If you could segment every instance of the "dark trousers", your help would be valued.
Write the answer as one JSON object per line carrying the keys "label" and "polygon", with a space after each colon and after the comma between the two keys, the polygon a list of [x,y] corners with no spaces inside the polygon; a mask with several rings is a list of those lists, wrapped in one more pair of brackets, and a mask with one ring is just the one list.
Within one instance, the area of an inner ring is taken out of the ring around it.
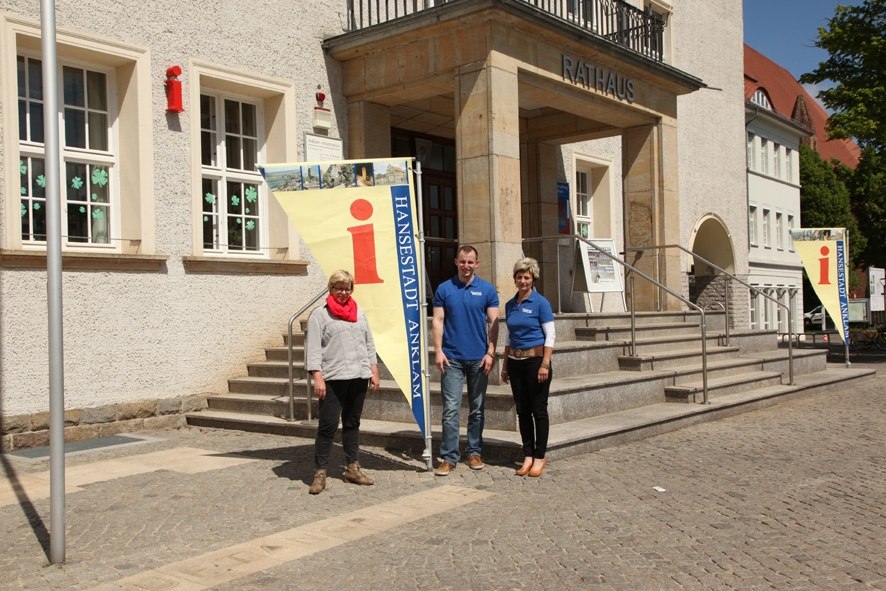
{"label": "dark trousers", "polygon": [[549,418],[547,408],[548,398],[553,372],[549,370],[548,379],[542,383],[538,383],[538,373],[542,360],[540,356],[520,360],[508,359],[509,379],[515,403],[522,443],[524,456],[541,459],[545,457],[549,433]]}
{"label": "dark trousers", "polygon": [[341,418],[342,430],[342,444],[348,463],[357,462],[359,452],[359,426],[364,402],[368,387],[368,379],[359,378],[348,380],[330,380],[326,382],[327,392],[325,398],[319,401],[318,427],[315,443],[315,469],[325,469],[328,464],[335,434]]}

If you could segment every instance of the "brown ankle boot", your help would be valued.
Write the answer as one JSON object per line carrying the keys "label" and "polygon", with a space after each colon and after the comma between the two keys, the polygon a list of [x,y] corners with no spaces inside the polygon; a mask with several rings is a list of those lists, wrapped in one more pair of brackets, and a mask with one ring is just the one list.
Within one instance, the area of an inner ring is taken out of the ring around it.
{"label": "brown ankle boot", "polygon": [[314,478],[309,490],[309,494],[315,495],[321,493],[325,489],[326,485],[326,479],[327,473],[326,469],[317,469],[314,474]]}
{"label": "brown ankle boot", "polygon": [[346,471],[344,474],[344,481],[360,485],[373,485],[374,481],[368,478],[360,469],[359,463],[354,462],[347,465]]}

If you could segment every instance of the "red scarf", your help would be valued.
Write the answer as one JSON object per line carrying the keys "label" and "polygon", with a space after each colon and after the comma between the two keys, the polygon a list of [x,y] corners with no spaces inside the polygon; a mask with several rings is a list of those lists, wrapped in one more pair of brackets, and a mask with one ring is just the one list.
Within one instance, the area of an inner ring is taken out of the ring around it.
{"label": "red scarf", "polygon": [[349,298],[345,304],[340,304],[331,294],[327,296],[326,302],[328,310],[333,317],[350,322],[357,322],[357,304],[353,298]]}

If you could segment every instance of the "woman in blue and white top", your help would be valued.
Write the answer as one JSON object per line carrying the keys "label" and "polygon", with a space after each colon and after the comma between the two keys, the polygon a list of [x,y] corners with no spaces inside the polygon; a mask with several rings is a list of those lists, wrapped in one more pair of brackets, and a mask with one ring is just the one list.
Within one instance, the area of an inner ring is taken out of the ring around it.
{"label": "woman in blue and white top", "polygon": [[536,260],[531,258],[522,258],[514,265],[513,276],[518,291],[505,307],[506,321],[508,332],[502,365],[501,376],[503,383],[510,383],[515,402],[525,461],[515,473],[520,476],[527,475],[537,477],[543,473],[546,463],[545,457],[549,432],[549,419],[547,410],[548,396],[552,378],[551,361],[555,339],[554,317],[550,303],[532,287],[539,277],[539,266]]}

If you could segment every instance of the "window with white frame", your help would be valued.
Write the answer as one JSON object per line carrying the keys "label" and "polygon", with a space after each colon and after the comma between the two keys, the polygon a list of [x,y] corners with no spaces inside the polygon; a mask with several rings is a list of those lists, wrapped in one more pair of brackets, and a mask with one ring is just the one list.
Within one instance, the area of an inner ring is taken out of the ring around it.
{"label": "window with white frame", "polygon": [[576,194],[576,228],[578,235],[587,238],[591,238],[591,214],[592,216],[590,185],[590,173],[587,171],[580,170],[576,172],[575,188]]}
{"label": "window with white frame", "polygon": [[759,171],[764,174],[768,174],[769,168],[769,142],[765,138],[761,138],[761,146],[760,153],[761,151],[760,166]]}
{"label": "window with white frame", "polygon": [[[137,98],[150,95],[150,59],[146,49],[83,35],[58,31],[56,80],[59,134],[59,177],[61,246],[64,251],[117,254],[137,257],[156,253],[154,213],[154,153],[151,138],[151,103]],[[39,24],[0,12],[0,38],[7,39],[12,50],[0,52],[0,70],[16,74],[9,94],[17,103],[4,104],[0,112],[3,128],[19,136],[3,148],[18,162],[19,174],[5,177],[6,189],[0,197],[6,212],[20,211],[20,215],[4,216],[5,233],[0,234],[0,246],[16,257],[21,250],[45,250],[47,235],[46,201],[47,193],[44,107],[46,98]],[[102,257],[93,257],[90,264],[102,267]]]}
{"label": "window with white frame", "polygon": [[[772,311],[771,309],[772,305],[770,300],[761,294],[759,303],[758,305],[761,311],[761,320],[760,325],[762,329],[769,330],[772,325]],[[762,291],[767,295],[771,295],[771,289],[765,287]]]}
{"label": "window with white frame", "polygon": [[767,95],[763,89],[757,89],[751,98],[751,102],[757,105],[766,109],[771,110],[771,104]]}
{"label": "window with white frame", "polygon": [[770,247],[770,210],[765,208],[764,208],[762,212],[762,226],[761,230],[762,236],[762,242],[763,246],[767,248]]}
{"label": "window with white frame", "polygon": [[795,228],[794,215],[787,215],[787,240],[789,251],[793,253],[794,249],[793,240],[790,235],[790,231]]}
{"label": "window with white frame", "polygon": [[751,246],[756,246],[758,241],[757,234],[758,236],[757,206],[750,205],[748,212],[748,230],[749,242]]}
{"label": "window with white frame", "polygon": [[256,166],[270,162],[293,162],[298,160],[295,132],[295,86],[292,81],[241,71],[198,60],[191,60],[190,110],[200,117],[191,117],[192,136],[201,140],[192,147],[193,221],[192,247],[195,257],[185,257],[186,268],[198,272],[214,267],[204,267],[206,257],[215,259],[210,265],[224,264],[224,260],[236,266],[248,258],[247,267],[236,267],[251,273],[264,267],[264,262],[300,259],[298,234],[292,231],[288,217],[276,200],[271,198]]}
{"label": "window with white frame", "polygon": [[785,232],[783,220],[783,214],[780,212],[776,212],[775,218],[776,222],[776,226],[775,230],[776,234],[776,248],[779,250],[783,250],[784,246],[784,232]]}
{"label": "window with white frame", "polygon": [[785,179],[789,182],[793,182],[793,151],[789,148],[785,148]]}
{"label": "window with white frame", "polygon": [[755,134],[751,132],[747,132],[747,168],[752,171],[755,170],[755,158],[756,154],[755,149]]}
{"label": "window with white frame", "polygon": [[781,179],[781,164],[780,160],[781,156],[781,146],[777,143],[773,143],[773,177]]}
{"label": "window with white frame", "polygon": [[[114,83],[113,74],[95,68],[63,63],[59,68],[62,89],[59,143],[62,160],[60,170],[62,186],[61,199],[63,214],[62,231],[66,244],[110,245],[117,212],[116,162],[113,120],[115,115],[111,108],[110,91]],[[21,54],[17,58],[19,151],[22,233],[22,244],[46,244],[46,194],[43,104],[44,100],[42,62],[36,57]]]}
{"label": "window with white frame", "polygon": [[[788,333],[787,310],[780,305],[776,305],[776,325],[779,333]],[[782,286],[777,286],[773,294],[781,304],[788,305],[787,294],[787,290]]]}
{"label": "window with white frame", "polygon": [[261,118],[260,107],[256,102],[220,93],[200,93],[200,115],[202,182],[201,192],[203,248],[205,253],[228,254],[263,254],[266,247],[266,199],[261,177],[255,166],[261,159],[260,122]]}
{"label": "window with white frame", "polygon": [[749,293],[750,329],[757,329],[759,325],[758,319],[757,296],[755,291],[751,290]]}

